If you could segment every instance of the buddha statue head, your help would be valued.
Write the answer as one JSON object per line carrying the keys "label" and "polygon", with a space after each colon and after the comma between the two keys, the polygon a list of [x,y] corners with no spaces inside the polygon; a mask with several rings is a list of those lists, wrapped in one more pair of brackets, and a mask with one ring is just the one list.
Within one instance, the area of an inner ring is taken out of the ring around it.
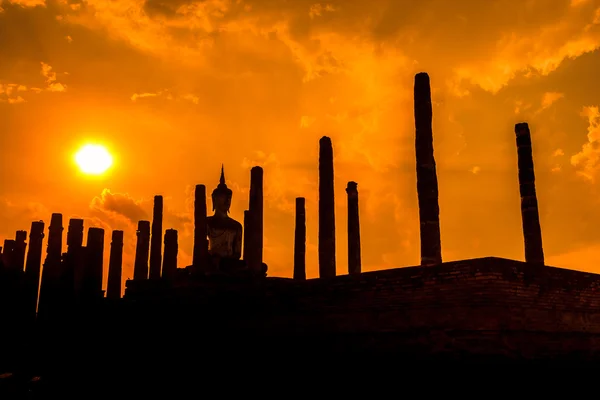
{"label": "buddha statue head", "polygon": [[228,188],[225,182],[224,168],[222,165],[220,180],[220,182],[216,189],[212,193],[212,199],[213,211],[226,215],[228,214],[230,208],[232,196],[232,190]]}

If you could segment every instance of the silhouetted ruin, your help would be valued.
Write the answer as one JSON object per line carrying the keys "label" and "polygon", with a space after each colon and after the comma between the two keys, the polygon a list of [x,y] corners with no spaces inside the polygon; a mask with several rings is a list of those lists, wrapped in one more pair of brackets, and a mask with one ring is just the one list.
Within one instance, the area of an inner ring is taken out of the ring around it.
{"label": "silhouetted ruin", "polygon": [[294,248],[293,280],[306,280],[306,223],[305,198],[300,197],[295,199],[295,225]]}
{"label": "silhouetted ruin", "polygon": [[333,149],[330,137],[322,137],[319,142],[319,219],[318,246],[319,268],[319,277],[326,278],[336,276],[336,251],[335,228],[335,213],[334,186]]}
{"label": "silhouetted ruin", "polygon": [[15,259],[15,253],[16,243],[14,239],[5,239],[3,248],[2,259],[4,266],[7,270],[16,270]]}
{"label": "silhouetted ruin", "polygon": [[442,264],[439,216],[438,187],[433,147],[432,118],[432,108],[430,82],[428,74],[420,73],[415,76],[414,95],[415,137],[417,188],[419,211],[421,247],[421,265],[425,266]]}
{"label": "silhouetted ruin", "polygon": [[163,197],[158,195],[154,197],[154,202],[152,226],[149,262],[149,279],[160,279],[161,274],[162,252],[163,231],[162,230],[163,208]]}
{"label": "silhouetted ruin", "polygon": [[163,276],[166,280],[171,280],[175,278],[177,271],[178,242],[178,234],[177,230],[173,229],[167,229],[165,232],[164,245]]}
{"label": "silhouetted ruin", "polygon": [[205,270],[208,257],[208,251],[207,228],[206,222],[207,216],[206,193],[206,185],[196,185],[195,189],[194,206],[194,236],[193,259],[192,264],[197,271]]}
{"label": "silhouetted ruin", "polygon": [[249,201],[249,225],[246,229],[246,235],[248,236],[249,246],[248,257],[246,260],[248,264],[248,268],[254,271],[260,271],[263,263],[263,168],[256,166],[251,169]]}
{"label": "silhouetted ruin", "polygon": [[107,290],[106,296],[110,299],[117,299],[121,298],[122,274],[123,237],[124,232],[120,230],[114,230],[112,234],[109,263]]}
{"label": "silhouetted ruin", "polygon": [[544,265],[544,258],[541,229],[539,218],[537,197],[535,186],[535,179],[530,130],[527,123],[519,123],[515,125],[516,140],[518,156],[518,169],[519,185],[521,200],[521,207],[522,223],[525,247],[525,258],[526,262],[537,264]]}
{"label": "silhouetted ruin", "polygon": [[[130,373],[166,371],[177,365],[172,360],[156,363],[165,356],[200,360],[205,367],[215,360],[242,358],[255,362],[272,353],[287,361],[304,357],[312,361],[340,354],[377,354],[397,360],[495,360],[509,361],[567,359],[600,361],[600,324],[600,275],[545,266],[535,187],[530,131],[526,122],[515,125],[526,263],[491,257],[442,263],[436,167],[433,152],[431,88],[427,73],[416,74],[414,91],[416,171],[421,247],[420,265],[363,273],[357,182],[347,180],[348,244],[348,274],[336,277],[336,254],[333,145],[331,139],[323,136],[319,142],[318,179],[318,279],[306,279],[307,231],[306,198],[295,198],[293,279],[269,276],[263,246],[263,168],[254,166],[250,172],[249,210],[244,211],[244,225],[229,216],[233,192],[226,184],[224,165],[211,195],[213,215],[207,215],[206,185],[196,185],[194,204],[194,235],[192,266],[178,266],[179,238],[175,228],[164,231],[164,259],[162,255],[163,196],[154,196],[153,222],[138,221],[132,280],[127,278],[122,296],[123,268],[124,231],[112,231],[106,295],[103,289],[105,229],[89,226],[86,243],[83,247],[83,219],[69,220],[66,253],[62,254],[63,215],[52,213],[48,229],[46,257],[39,278],[45,222],[36,220],[31,226],[26,264],[23,272],[26,231],[17,231],[14,239],[5,239],[0,260],[0,312],[4,328],[0,332],[0,369],[15,371],[29,376],[80,378],[103,360],[127,359],[121,372],[128,377]],[[57,360],[68,366],[59,369]],[[159,337],[165,347],[156,346]]]}
{"label": "silhouetted ruin", "polygon": [[40,278],[43,240],[44,236],[44,229],[45,225],[43,221],[35,221],[31,223],[29,250],[28,251],[24,279],[24,318],[29,322],[34,322],[37,310],[38,296],[40,285]]}
{"label": "silhouetted ruin", "polygon": [[73,301],[77,301],[81,294],[83,282],[84,271],[87,260],[85,250],[83,247],[84,221],[78,218],[70,218],[67,233],[67,251],[63,256],[63,264],[65,272],[65,286],[69,287],[68,291],[72,291]]}
{"label": "silhouetted ruin", "polygon": [[104,243],[105,237],[105,232],[103,228],[91,227],[88,229],[87,246],[86,244],[87,253],[87,261],[85,265],[83,277],[83,287],[82,294],[84,303],[88,303],[93,304],[98,302],[104,295],[104,290],[102,289],[103,275]]}
{"label": "silhouetted ruin", "polygon": [[22,271],[24,270],[26,247],[27,231],[20,230],[16,232],[15,237],[13,263],[14,263],[13,267],[15,270]]}
{"label": "silhouetted ruin", "polygon": [[38,316],[43,319],[45,318],[50,319],[56,314],[64,310],[64,302],[62,301],[66,295],[63,286],[63,281],[64,275],[62,269],[62,235],[63,231],[62,218],[62,214],[58,213],[53,213],[51,219],[48,237],[47,252],[42,271],[41,283],[38,308]]}
{"label": "silhouetted ruin", "polygon": [[251,222],[251,214],[250,210],[244,210],[243,227],[243,255],[242,257],[245,262],[248,263],[248,258],[252,256],[249,250],[251,245],[250,234],[248,233],[252,230],[250,226]]}
{"label": "silhouetted ruin", "polygon": [[348,231],[348,274],[357,274],[361,272],[361,252],[360,235],[359,212],[357,183],[352,181],[348,182],[346,190],[348,199]]}
{"label": "silhouetted ruin", "polygon": [[137,240],[135,257],[134,268],[134,280],[144,280],[148,279],[148,269],[150,242],[150,221],[138,221],[138,226],[136,234],[137,236]]}

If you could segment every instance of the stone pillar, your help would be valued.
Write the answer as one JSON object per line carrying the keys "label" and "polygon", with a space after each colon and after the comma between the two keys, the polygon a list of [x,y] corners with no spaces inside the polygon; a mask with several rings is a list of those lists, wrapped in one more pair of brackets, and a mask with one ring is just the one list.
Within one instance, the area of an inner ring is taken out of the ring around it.
{"label": "stone pillar", "polygon": [[247,263],[249,268],[255,271],[260,270],[263,262],[263,171],[262,167],[256,166],[251,169],[249,201],[249,223],[245,233],[248,235],[248,251],[244,250],[245,255],[247,255]]}
{"label": "stone pillar", "polygon": [[162,245],[163,235],[162,230],[163,208],[163,197],[157,194],[154,198],[152,229],[150,253],[150,264],[149,279],[160,279],[161,274],[162,250]]}
{"label": "stone pillar", "polygon": [[421,265],[426,266],[442,264],[438,195],[438,187],[433,145],[432,120],[432,109],[430,83],[429,75],[425,73],[420,73],[415,76],[414,95],[414,109],[416,133],[415,138],[417,189],[419,209],[421,250]]}
{"label": "stone pillar", "polygon": [[112,233],[108,275],[107,290],[107,299],[121,299],[122,275],[123,238],[123,230],[114,230]]}
{"label": "stone pillar", "polygon": [[250,210],[244,210],[243,229],[243,258],[247,263],[249,258],[251,259],[251,252],[249,249],[251,245],[251,241],[250,236],[252,231],[251,226],[251,215]]}
{"label": "stone pillar", "polygon": [[525,262],[544,265],[544,258],[541,229],[539,217],[538,206],[535,184],[534,164],[532,154],[532,147],[530,131],[527,123],[519,123],[515,125],[516,140],[518,156],[518,173],[520,189],[521,205],[522,222],[525,246]]}
{"label": "stone pillar", "polygon": [[73,253],[80,249],[83,245],[84,223],[83,219],[72,218],[69,220],[69,224],[67,234],[67,253]]}
{"label": "stone pillar", "polygon": [[3,260],[5,270],[10,271],[15,271],[15,251],[16,243],[14,239],[5,239],[4,242],[2,257],[2,262]]}
{"label": "stone pillar", "polygon": [[196,270],[202,270],[205,266],[207,261],[208,253],[207,224],[207,212],[206,189],[205,185],[196,185],[195,191],[194,208],[194,236],[193,259],[192,264]]}
{"label": "stone pillar", "polygon": [[37,308],[38,295],[40,286],[40,276],[42,253],[42,247],[44,235],[44,221],[32,222],[30,231],[29,246],[26,263],[25,272],[24,301],[24,309],[26,321],[31,322],[35,319]]}
{"label": "stone pillar", "polygon": [[53,213],[50,221],[47,249],[47,254],[43,265],[40,291],[38,309],[38,317],[45,319],[51,318],[57,311],[61,309],[61,297],[64,295],[61,291],[62,267],[61,261],[62,253],[62,235],[63,231],[62,214],[58,213]]}
{"label": "stone pillar", "polygon": [[14,252],[13,261],[15,270],[22,271],[24,270],[26,247],[27,232],[22,230],[16,231]]}
{"label": "stone pillar", "polygon": [[83,295],[86,300],[94,302],[105,296],[102,289],[103,277],[103,266],[104,244],[105,231],[101,228],[91,227],[88,229],[87,246],[87,261],[84,269],[83,288]]}
{"label": "stone pillar", "polygon": [[306,223],[305,202],[305,198],[300,197],[295,200],[295,227],[294,250],[294,260],[293,279],[298,280],[306,280]]}
{"label": "stone pillar", "polygon": [[360,232],[359,213],[358,196],[357,183],[352,181],[348,182],[346,190],[348,199],[348,274],[357,274],[361,273],[361,255]]}
{"label": "stone pillar", "polygon": [[165,233],[164,244],[163,276],[167,280],[173,280],[177,272],[178,243],[178,234],[177,230],[173,229],[167,229]]}
{"label": "stone pillar", "polygon": [[336,251],[335,226],[334,176],[333,157],[333,149],[331,139],[325,136],[319,140],[320,149],[319,154],[319,221],[318,244],[319,266],[319,276],[323,278],[332,277],[336,276]]}
{"label": "stone pillar", "polygon": [[149,257],[150,235],[150,222],[143,220],[138,222],[136,250],[134,265],[134,280],[141,280],[148,279],[148,263]]}
{"label": "stone pillar", "polygon": [[80,294],[82,287],[83,271],[85,263],[82,260],[82,251],[84,227],[84,223],[83,219],[75,218],[70,218],[67,233],[67,251],[63,256],[63,262],[65,269],[65,273],[68,274],[72,281],[71,285],[74,297],[76,297]]}

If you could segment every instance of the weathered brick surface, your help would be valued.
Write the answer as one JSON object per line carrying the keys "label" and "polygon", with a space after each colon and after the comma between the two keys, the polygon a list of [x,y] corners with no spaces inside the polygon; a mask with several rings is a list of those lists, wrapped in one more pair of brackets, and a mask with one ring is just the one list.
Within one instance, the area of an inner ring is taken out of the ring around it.
{"label": "weathered brick surface", "polygon": [[172,325],[185,324],[185,315],[196,314],[206,325],[205,332],[230,331],[252,333],[269,337],[286,337],[291,335],[335,337],[334,345],[383,350],[416,349],[425,352],[459,352],[536,357],[580,352],[592,356],[600,347],[600,275],[548,267],[542,267],[499,258],[484,258],[443,264],[435,267],[410,267],[300,282],[284,279],[269,279],[249,285],[231,283],[218,285],[200,284],[174,289],[160,288],[151,289],[130,287],[125,308],[137,323],[143,323],[144,314],[158,320],[162,314]]}

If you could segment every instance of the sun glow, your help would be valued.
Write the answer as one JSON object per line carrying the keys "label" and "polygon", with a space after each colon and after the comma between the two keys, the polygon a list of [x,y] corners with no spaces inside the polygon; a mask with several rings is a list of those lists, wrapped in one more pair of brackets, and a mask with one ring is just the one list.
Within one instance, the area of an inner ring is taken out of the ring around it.
{"label": "sun glow", "polygon": [[90,175],[100,175],[107,171],[113,165],[113,158],[105,147],[100,145],[89,144],[82,147],[75,155],[75,161],[81,172]]}

